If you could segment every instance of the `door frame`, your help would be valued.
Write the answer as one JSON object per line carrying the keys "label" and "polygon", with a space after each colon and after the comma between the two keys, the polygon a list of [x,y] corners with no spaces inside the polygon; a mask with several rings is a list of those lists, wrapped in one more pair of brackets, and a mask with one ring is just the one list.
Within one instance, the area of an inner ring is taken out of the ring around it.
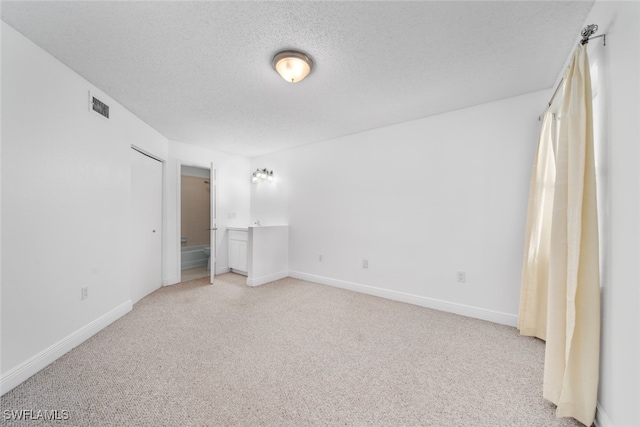
{"label": "door frame", "polygon": [[[181,203],[181,172],[182,166],[186,166],[195,167],[203,169],[208,169],[210,172],[210,177],[211,187],[213,194],[210,199],[210,203],[214,206],[210,213],[210,224],[214,229],[217,224],[217,197],[218,191],[216,179],[217,179],[217,171],[213,162],[206,164],[197,162],[178,160],[176,161],[177,165],[176,172],[177,176],[176,195],[177,193],[176,205],[176,223],[177,237],[176,241],[177,251],[177,263],[176,261],[177,271],[178,283],[182,283],[181,254]],[[213,229],[210,235],[211,256],[213,257],[213,262],[210,271],[210,284],[213,284],[216,272],[217,260],[217,233]],[[214,242],[211,241],[212,234],[214,237]]]}

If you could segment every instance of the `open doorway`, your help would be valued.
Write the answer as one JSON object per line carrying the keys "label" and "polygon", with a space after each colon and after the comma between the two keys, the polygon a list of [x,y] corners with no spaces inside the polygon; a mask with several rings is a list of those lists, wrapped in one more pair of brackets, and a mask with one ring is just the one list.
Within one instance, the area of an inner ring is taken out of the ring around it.
{"label": "open doorway", "polygon": [[212,192],[214,188],[210,180],[211,173],[210,169],[192,166],[181,165],[180,194],[181,217],[180,226],[181,246],[180,250],[181,260],[181,278],[182,282],[210,276],[210,271],[214,266],[210,233],[211,223],[211,198],[216,196]]}

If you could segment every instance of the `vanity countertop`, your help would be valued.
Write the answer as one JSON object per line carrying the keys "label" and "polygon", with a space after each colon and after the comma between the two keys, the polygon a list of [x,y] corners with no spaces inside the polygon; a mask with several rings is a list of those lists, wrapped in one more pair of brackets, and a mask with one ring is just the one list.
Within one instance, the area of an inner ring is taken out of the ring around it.
{"label": "vanity countertop", "polygon": [[276,224],[272,225],[260,225],[262,226],[251,225],[246,227],[236,226],[226,226],[227,230],[236,231],[247,231],[251,228],[259,228],[280,227],[288,227],[288,225],[284,224]]}
{"label": "vanity countertop", "polygon": [[232,226],[226,226],[227,230],[236,231],[248,231],[248,227]]}

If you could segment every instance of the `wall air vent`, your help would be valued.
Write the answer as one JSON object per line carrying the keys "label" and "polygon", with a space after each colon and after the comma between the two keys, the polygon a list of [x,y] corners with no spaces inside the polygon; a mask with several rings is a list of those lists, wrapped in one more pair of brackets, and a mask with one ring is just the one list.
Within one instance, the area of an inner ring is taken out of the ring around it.
{"label": "wall air vent", "polygon": [[109,117],[109,106],[91,95],[90,91],[89,94],[90,108],[94,111],[98,113],[108,119]]}

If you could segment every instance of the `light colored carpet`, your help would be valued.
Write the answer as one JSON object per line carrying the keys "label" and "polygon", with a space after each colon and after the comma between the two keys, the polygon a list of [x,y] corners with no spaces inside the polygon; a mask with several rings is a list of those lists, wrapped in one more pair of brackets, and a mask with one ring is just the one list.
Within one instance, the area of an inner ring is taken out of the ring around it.
{"label": "light colored carpet", "polygon": [[[69,410],[69,420],[51,425],[100,426],[284,426],[325,425],[376,426],[580,426],[574,419],[555,419],[553,405],[542,400],[542,385],[544,344],[537,339],[520,337],[515,329],[504,326],[288,278],[256,288],[244,287],[245,277],[229,274],[218,276],[213,287],[202,279],[162,288],[135,304],[135,309],[1,398],[1,409]],[[9,425],[43,425],[34,421]]]}

